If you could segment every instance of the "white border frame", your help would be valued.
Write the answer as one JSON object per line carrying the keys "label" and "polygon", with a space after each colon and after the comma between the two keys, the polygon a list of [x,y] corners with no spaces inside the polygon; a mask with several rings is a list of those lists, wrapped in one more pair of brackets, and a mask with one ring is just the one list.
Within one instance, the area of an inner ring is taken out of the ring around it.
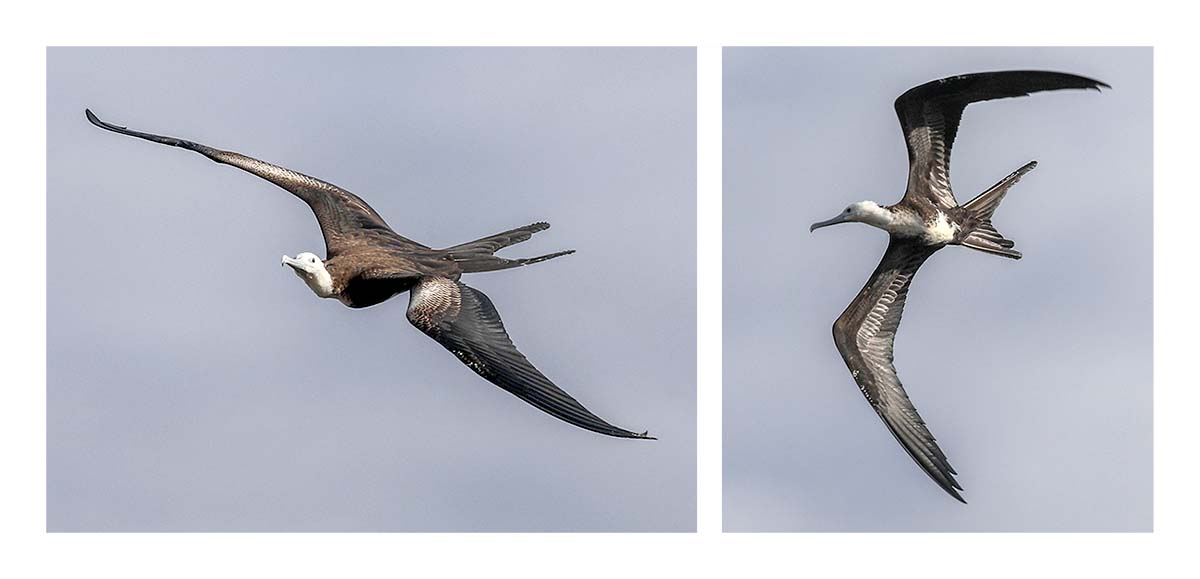
{"label": "white border frame", "polygon": [[[1191,204],[1197,202],[1194,166],[1197,133],[1194,19],[1168,2],[1057,4],[1048,1],[1012,0],[1003,4],[955,2],[772,3],[749,0],[720,4],[674,1],[559,2],[524,0],[375,5],[361,1],[265,3],[214,1],[172,4],[151,1],[67,2],[13,5],[6,11],[4,106],[3,168],[16,174],[5,181],[3,215],[6,250],[3,273],[0,428],[5,470],[0,480],[1,576],[174,577],[250,576],[329,577],[409,573],[418,576],[676,576],[702,573],[748,575],[767,574],[1009,577],[1013,575],[1171,576],[1191,570],[1197,515],[1197,388],[1190,361],[1197,321],[1191,297],[1196,280]],[[45,202],[45,102],[45,45],[111,45],[622,45],[699,46],[698,217],[699,532],[695,534],[45,534]],[[722,534],[720,510],[721,238],[720,50],[723,45],[861,45],[1155,45],[1155,442],[1155,533],[1138,535],[1110,534]]]}

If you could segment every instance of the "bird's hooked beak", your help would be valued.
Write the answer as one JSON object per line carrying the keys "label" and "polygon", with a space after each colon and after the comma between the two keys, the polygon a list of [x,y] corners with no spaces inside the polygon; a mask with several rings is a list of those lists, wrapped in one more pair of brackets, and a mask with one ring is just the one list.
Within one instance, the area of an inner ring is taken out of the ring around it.
{"label": "bird's hooked beak", "polygon": [[820,228],[850,221],[848,213],[842,213],[833,218],[825,221],[814,223],[810,226],[810,233]]}
{"label": "bird's hooked beak", "polygon": [[287,265],[291,267],[295,270],[299,272],[304,272],[305,270],[303,264],[300,260],[289,257],[284,255],[281,260],[281,266]]}

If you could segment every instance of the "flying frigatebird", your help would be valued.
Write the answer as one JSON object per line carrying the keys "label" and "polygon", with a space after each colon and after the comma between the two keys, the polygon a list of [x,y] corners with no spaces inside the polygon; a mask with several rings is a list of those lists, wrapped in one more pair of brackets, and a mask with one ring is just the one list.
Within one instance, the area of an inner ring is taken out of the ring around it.
{"label": "flying frigatebird", "polygon": [[526,259],[506,259],[493,255],[500,249],[530,239],[533,234],[549,227],[547,223],[536,223],[444,249],[433,249],[399,235],[364,201],[349,191],[294,171],[230,151],[221,150],[185,140],[140,132],[102,121],[88,109],[85,116],[94,125],[113,132],[194,151],[218,163],[234,166],[280,186],[306,203],[315,214],[326,244],[325,260],[309,252],[282,258],[282,264],[290,267],[319,298],[335,298],[352,309],[376,305],[406,291],[411,294],[406,316],[410,323],[455,355],[459,360],[483,378],[558,419],[587,430],[614,437],[654,439],[645,432],[637,433],[611,425],[588,410],[534,367],[512,343],[493,304],[484,293],[459,281],[462,274],[507,269],[537,263],[574,252],[563,251]]}
{"label": "flying frigatebird", "polygon": [[935,252],[948,245],[958,245],[1018,260],[1021,256],[1012,243],[993,227],[991,217],[1009,189],[1037,165],[1033,160],[961,206],[950,189],[949,170],[951,148],[965,107],[970,103],[1019,96],[1050,90],[1112,88],[1103,82],[1071,74],[1043,71],[1000,71],[955,76],[925,83],[903,93],[894,103],[907,144],[910,168],[906,192],[899,203],[884,207],[870,201],[853,203],[834,218],[811,225],[810,231],[837,223],[860,222],[889,232],[889,244],[879,265],[856,297],[833,324],[834,342],[862,393],[906,451],[938,485],[957,500],[964,502],[954,471],[905,392],[893,363],[894,341],[911,281],[919,267]]}

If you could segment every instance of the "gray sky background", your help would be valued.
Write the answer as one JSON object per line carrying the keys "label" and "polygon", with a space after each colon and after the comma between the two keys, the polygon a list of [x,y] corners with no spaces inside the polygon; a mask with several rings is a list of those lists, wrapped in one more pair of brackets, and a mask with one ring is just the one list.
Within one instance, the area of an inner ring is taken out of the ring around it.
{"label": "gray sky background", "polygon": [[[693,49],[50,49],[48,61],[48,527],[52,530],[534,531],[693,530],[695,523],[695,63]],[[274,185],[189,152],[104,132],[85,122],[84,107],[115,123],[243,152],[336,183],[364,197],[401,234],[440,248],[544,219],[554,227],[503,253],[520,258],[573,247],[578,254],[523,269],[464,277],[494,300],[516,344],[550,377],[602,417],[628,429],[648,429],[661,440],[642,442],[602,437],[555,420],[476,376],[404,319],[407,295],[359,312],[317,297],[278,262],[280,254],[325,250],[309,208]]]}
{"label": "gray sky background", "polygon": [[[1150,49],[876,49],[726,49],[724,60],[724,523],[736,531],[814,530],[1147,531],[1152,525],[1152,138],[1152,57]],[[830,326],[869,276],[886,246],[886,234],[863,225],[843,225],[808,234],[808,224],[831,217],[853,201],[897,202],[903,194],[908,162],[892,103],[904,90],[929,80],[966,72],[1032,68],[1072,72],[1109,82],[1112,92],[1063,91],[968,106],[953,152],[952,179],[959,201],[966,201],[1032,158],[1040,165],[1010,192],[994,221],[1026,256],[1017,262],[960,248],[942,250],[922,268],[914,283],[897,341],[897,367],[910,395],[957,471],[969,506],[947,497],[907,456],[857,390],[832,342]]]}

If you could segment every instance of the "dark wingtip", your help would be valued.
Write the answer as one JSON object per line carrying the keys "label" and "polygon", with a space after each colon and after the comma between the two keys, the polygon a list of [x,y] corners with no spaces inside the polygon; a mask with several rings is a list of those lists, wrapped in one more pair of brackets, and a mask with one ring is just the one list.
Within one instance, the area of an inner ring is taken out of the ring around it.
{"label": "dark wingtip", "polygon": [[100,119],[89,109],[85,107],[85,115],[88,121],[96,126],[107,130],[118,131],[128,130],[124,127],[111,124]]}
{"label": "dark wingtip", "polygon": [[614,437],[631,439],[644,440],[657,440],[657,438],[648,434],[648,430],[640,433],[626,430],[619,427],[612,426],[612,430],[607,430],[603,431],[599,430],[594,431]]}
{"label": "dark wingtip", "polygon": [[[963,488],[955,479],[950,479],[950,486],[943,487],[951,496],[963,504],[967,504],[967,502],[958,491],[964,490]],[[953,472],[952,468],[950,472]]]}
{"label": "dark wingtip", "polygon": [[1105,89],[1112,89],[1111,85],[1103,81],[1089,77],[1078,75],[1072,73],[1048,71],[1052,74],[1073,78],[1076,81],[1087,84],[1089,86],[1075,87],[1078,88],[1091,89],[1100,92],[1102,88]]}
{"label": "dark wingtip", "polygon": [[[1051,71],[1044,71],[1046,73],[1058,76],[1063,84],[1060,88],[1077,88],[1095,90],[1100,93],[1102,89],[1112,89],[1111,85],[1102,81],[1088,77],[1071,73]],[[1075,84],[1075,86],[1070,86],[1070,84]]]}
{"label": "dark wingtip", "polygon": [[943,490],[955,499],[963,504],[967,504],[967,502],[961,495],[959,492],[964,489],[957,481],[950,477],[947,481],[937,481]]}
{"label": "dark wingtip", "polygon": [[1094,90],[1098,92],[1102,92],[1102,89],[1112,89],[1111,85],[1099,80],[1083,76],[1075,75],[1077,78],[1092,84],[1083,88]]}

